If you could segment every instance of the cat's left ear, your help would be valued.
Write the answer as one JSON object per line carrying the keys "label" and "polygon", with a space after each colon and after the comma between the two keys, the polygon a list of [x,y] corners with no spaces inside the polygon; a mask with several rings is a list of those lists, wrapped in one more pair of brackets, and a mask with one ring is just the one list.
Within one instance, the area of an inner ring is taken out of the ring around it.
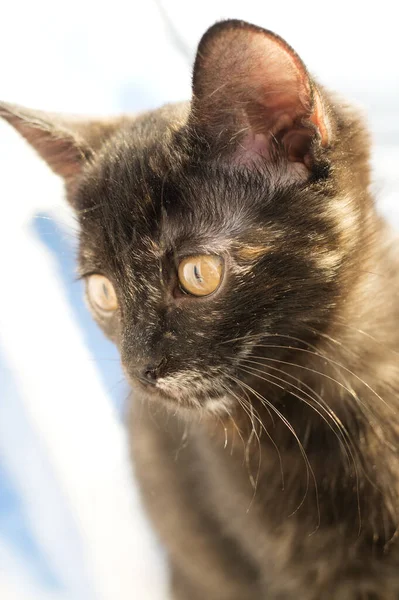
{"label": "cat's left ear", "polygon": [[271,32],[241,21],[232,20],[218,23],[206,32],[199,45],[193,72],[193,94],[191,120],[193,127],[207,138],[208,146],[220,155],[230,153],[236,163],[247,165],[258,160],[276,160],[295,179],[307,178],[314,163],[318,148],[327,148],[331,140],[330,124],[327,110],[321,94],[300,58],[284,40]]}
{"label": "cat's left ear", "polygon": [[64,178],[67,183],[71,182],[81,171],[84,165],[95,153],[116,128],[117,121],[88,120],[43,112],[5,103],[0,103],[0,116],[13,126],[34,148],[56,174]]}

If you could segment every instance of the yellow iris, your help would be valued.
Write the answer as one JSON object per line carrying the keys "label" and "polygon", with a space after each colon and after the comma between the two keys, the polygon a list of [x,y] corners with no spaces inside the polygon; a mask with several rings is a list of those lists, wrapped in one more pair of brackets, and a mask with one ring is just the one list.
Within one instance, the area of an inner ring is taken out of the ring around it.
{"label": "yellow iris", "polygon": [[220,284],[222,279],[223,267],[223,261],[219,256],[213,255],[199,255],[197,256],[191,256],[184,259],[180,262],[178,269],[178,277],[183,290],[192,295],[197,296],[206,296],[216,291]]}

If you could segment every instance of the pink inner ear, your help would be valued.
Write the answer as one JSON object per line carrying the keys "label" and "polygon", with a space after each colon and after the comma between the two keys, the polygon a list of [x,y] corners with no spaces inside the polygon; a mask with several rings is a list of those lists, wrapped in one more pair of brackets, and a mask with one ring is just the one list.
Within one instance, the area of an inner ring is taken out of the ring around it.
{"label": "pink inner ear", "polygon": [[240,141],[238,147],[236,154],[235,153],[236,162],[242,164],[249,164],[260,157],[269,158],[270,152],[270,146],[269,137],[262,133],[254,133],[251,129]]}
{"label": "pink inner ear", "polygon": [[[250,130],[240,142],[236,151],[233,156],[233,162],[238,165],[250,167],[261,161],[265,161],[270,162],[270,138],[264,134],[260,133],[254,133]],[[310,165],[310,158],[306,155],[302,160],[296,159],[291,154],[291,161],[289,155],[284,170],[279,169],[278,183],[289,184],[304,181],[308,178],[308,168]]]}

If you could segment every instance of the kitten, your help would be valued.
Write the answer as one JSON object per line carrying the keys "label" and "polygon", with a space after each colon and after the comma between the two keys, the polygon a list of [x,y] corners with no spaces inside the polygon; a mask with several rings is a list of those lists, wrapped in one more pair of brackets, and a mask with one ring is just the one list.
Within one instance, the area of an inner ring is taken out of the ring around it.
{"label": "kitten", "polygon": [[0,114],[34,146],[54,171],[65,179],[67,196],[81,224],[79,270],[87,285],[87,301],[100,327],[118,345],[124,369],[134,391],[130,422],[133,456],[147,507],[169,556],[173,596],[176,600],[333,599],[399,599],[399,409],[399,245],[377,212],[370,190],[369,137],[359,114],[316,83],[291,47],[275,34],[244,22],[224,21],[210,28],[200,42],[194,67],[192,101],[132,117],[127,116],[108,121],[80,121],[1,104]]}

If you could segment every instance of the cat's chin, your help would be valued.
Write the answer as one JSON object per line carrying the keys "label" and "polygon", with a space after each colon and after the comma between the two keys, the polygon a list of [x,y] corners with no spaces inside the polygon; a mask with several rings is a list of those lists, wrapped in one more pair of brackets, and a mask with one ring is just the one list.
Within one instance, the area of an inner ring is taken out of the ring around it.
{"label": "cat's chin", "polygon": [[193,394],[179,390],[174,391],[170,389],[167,391],[163,390],[157,386],[149,386],[136,381],[133,387],[137,389],[141,396],[145,396],[148,401],[162,403],[175,410],[193,411],[197,410],[204,411],[215,414],[220,414],[228,412],[233,403],[233,399],[225,394],[211,393],[198,393]]}

